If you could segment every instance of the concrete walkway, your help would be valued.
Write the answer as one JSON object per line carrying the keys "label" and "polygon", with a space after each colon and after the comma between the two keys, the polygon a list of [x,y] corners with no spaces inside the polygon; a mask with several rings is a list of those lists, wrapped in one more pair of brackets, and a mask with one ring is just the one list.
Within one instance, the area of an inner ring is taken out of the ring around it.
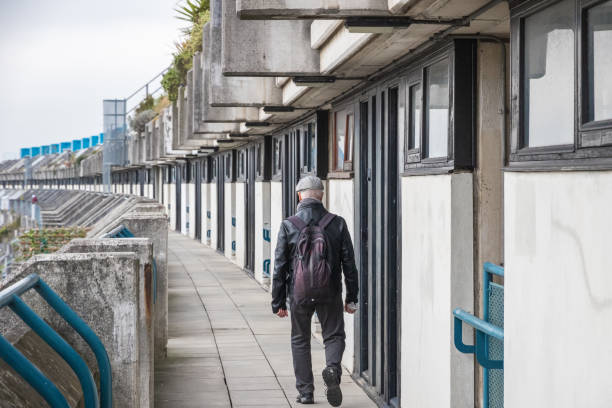
{"label": "concrete walkway", "polygon": [[[169,338],[167,359],[155,362],[155,403],[156,408],[203,407],[294,407],[296,394],[290,348],[290,321],[271,315],[269,294],[237,267],[222,256],[194,240],[170,231],[168,253],[169,287]],[[377,407],[345,372],[342,387],[344,398],[343,407]],[[328,406],[320,374],[324,366],[324,351],[320,343],[313,339],[313,367],[316,380],[315,403],[320,406]]]}

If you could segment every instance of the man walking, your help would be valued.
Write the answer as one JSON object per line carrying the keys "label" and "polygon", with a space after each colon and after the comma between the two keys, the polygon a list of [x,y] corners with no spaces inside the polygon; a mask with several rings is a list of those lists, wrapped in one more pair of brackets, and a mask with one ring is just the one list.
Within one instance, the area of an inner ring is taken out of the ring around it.
{"label": "man walking", "polygon": [[[339,406],[343,400],[340,385],[342,356],[345,348],[345,338],[343,310],[351,314],[357,309],[358,277],[354,259],[354,250],[346,223],[342,217],[329,213],[321,203],[324,188],[320,178],[313,176],[306,176],[299,181],[296,188],[300,201],[296,215],[284,220],[281,225],[276,246],[272,298],[272,311],[280,317],[288,317],[287,302],[289,297],[292,330],[291,341],[296,387],[299,393],[296,402],[304,404],[313,404],[314,383],[310,348],[312,316],[315,310],[321,325],[327,365],[322,374],[326,387],[327,400],[333,406]],[[343,303],[341,276],[343,272],[345,281],[346,297]]]}

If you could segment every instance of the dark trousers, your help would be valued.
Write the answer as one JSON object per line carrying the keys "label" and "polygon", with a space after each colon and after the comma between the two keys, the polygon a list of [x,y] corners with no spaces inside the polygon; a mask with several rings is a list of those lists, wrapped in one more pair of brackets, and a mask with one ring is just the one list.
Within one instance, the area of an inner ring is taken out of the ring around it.
{"label": "dark trousers", "polygon": [[315,310],[322,328],[322,334],[325,348],[326,366],[337,367],[337,372],[341,374],[341,361],[345,346],[345,337],[343,311],[343,302],[340,295],[326,303],[301,304],[297,305],[292,301],[290,314],[292,326],[291,340],[294,370],[297,390],[301,393],[312,393],[314,389],[314,382],[312,370],[311,351],[311,323],[313,314]]}

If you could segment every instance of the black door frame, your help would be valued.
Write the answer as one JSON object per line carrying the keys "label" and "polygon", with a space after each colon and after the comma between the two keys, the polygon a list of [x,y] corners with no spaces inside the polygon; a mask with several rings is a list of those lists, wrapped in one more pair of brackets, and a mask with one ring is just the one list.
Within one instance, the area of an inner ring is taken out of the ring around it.
{"label": "black door frame", "polygon": [[175,208],[174,210],[176,215],[175,218],[175,230],[176,230],[182,233],[182,219],[181,215],[182,204],[181,200],[182,180],[182,163],[177,163],[175,167]]}
{"label": "black door frame", "polygon": [[255,191],[256,169],[256,145],[254,144],[247,147],[246,156],[246,169],[245,192],[246,203],[245,208],[245,250],[245,268],[249,273],[254,274],[255,268]]}
{"label": "black door frame", "polygon": [[[355,364],[354,377],[364,388],[370,396],[383,406],[399,407],[400,395],[400,380],[401,314],[401,242],[399,152],[400,148],[399,133],[403,128],[398,126],[397,108],[402,105],[403,90],[399,78],[392,81],[373,89],[355,101],[355,123],[360,125],[355,130],[355,146],[359,148],[354,160],[355,172],[355,209],[356,243],[361,286],[360,310],[355,322]],[[389,115],[390,109],[397,113]]]}

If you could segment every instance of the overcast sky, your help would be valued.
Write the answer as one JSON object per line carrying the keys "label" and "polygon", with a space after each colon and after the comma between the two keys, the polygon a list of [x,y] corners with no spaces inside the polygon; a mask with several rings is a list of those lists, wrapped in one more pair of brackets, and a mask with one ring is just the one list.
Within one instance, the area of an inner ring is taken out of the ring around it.
{"label": "overcast sky", "polygon": [[93,135],[102,132],[102,99],[125,98],[170,64],[175,41],[181,36],[180,30],[186,23],[176,19],[174,10],[177,0],[0,0],[0,159],[6,159],[10,155],[16,155],[20,148],[61,142]]}

